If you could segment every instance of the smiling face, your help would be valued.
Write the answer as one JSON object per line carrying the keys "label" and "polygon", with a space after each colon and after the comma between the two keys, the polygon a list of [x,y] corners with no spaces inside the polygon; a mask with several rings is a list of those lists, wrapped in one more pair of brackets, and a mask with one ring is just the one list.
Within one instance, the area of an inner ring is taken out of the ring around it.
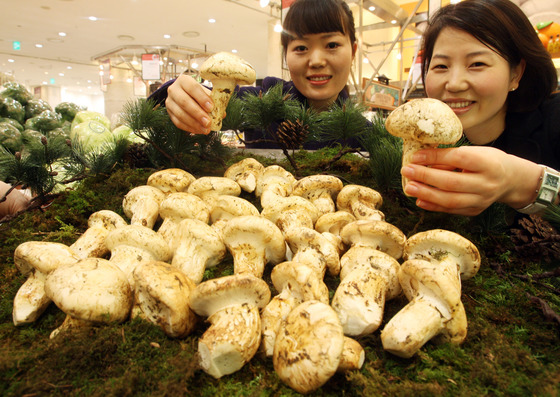
{"label": "smiling face", "polygon": [[338,32],[309,34],[291,41],[287,46],[286,59],[291,78],[295,86],[308,100],[311,106],[318,110],[324,110],[334,102],[347,83],[357,44],[352,45],[349,36]]}
{"label": "smiling face", "polygon": [[505,59],[471,35],[461,30],[446,28],[441,31],[435,43],[433,53],[425,80],[425,87],[428,97],[439,99],[447,103],[454,111],[461,121],[466,136],[474,144],[485,144],[491,142],[501,135],[505,127],[506,105],[507,96],[510,90],[516,89],[523,72],[523,63],[512,69]]}

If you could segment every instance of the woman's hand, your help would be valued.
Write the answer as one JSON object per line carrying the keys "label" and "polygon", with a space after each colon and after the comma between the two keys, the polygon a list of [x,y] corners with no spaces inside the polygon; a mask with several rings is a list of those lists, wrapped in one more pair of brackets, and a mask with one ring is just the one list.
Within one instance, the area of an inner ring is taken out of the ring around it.
{"label": "woman's hand", "polygon": [[532,162],[506,153],[500,150],[488,147],[464,146],[456,148],[422,150],[414,154],[410,164],[402,168],[401,173],[410,180],[404,188],[406,194],[417,198],[416,204],[423,209],[462,215],[478,215],[495,202],[502,202],[514,208],[520,208],[534,201],[542,172],[542,167]]}
{"label": "woman's hand", "polygon": [[209,113],[213,108],[213,104],[210,95],[210,91],[191,77],[186,75],[180,75],[173,84],[168,87],[168,96],[165,103],[170,118],[177,127],[185,131],[195,134],[208,134],[210,131],[210,126],[211,122]]}

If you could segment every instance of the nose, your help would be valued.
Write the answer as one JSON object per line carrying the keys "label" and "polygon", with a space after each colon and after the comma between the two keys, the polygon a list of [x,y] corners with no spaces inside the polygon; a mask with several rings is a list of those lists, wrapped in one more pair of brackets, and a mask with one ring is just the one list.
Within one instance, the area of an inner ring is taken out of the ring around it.
{"label": "nose", "polygon": [[319,68],[325,66],[326,62],[326,60],[323,52],[319,49],[315,49],[310,52],[309,59],[309,66],[312,68]]}
{"label": "nose", "polygon": [[445,86],[446,90],[453,92],[459,92],[467,90],[469,85],[468,82],[468,78],[466,73],[463,69],[459,68],[452,68],[448,74],[448,79]]}

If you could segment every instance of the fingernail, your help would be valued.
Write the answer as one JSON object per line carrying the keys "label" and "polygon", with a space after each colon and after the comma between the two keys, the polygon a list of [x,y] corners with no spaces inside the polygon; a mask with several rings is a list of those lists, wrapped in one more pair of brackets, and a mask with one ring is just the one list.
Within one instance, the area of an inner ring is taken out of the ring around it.
{"label": "fingernail", "polygon": [[409,166],[404,166],[401,170],[401,174],[409,178],[413,178],[414,174],[414,168]]}
{"label": "fingernail", "polygon": [[202,125],[202,126],[207,127],[209,127],[210,123],[210,120],[208,118],[204,117],[201,119]]}
{"label": "fingernail", "polygon": [[209,112],[211,112],[213,108],[213,106],[211,102],[206,102],[204,105],[205,110]]}
{"label": "fingernail", "polygon": [[405,190],[404,188],[405,193],[411,196],[415,196],[417,194],[419,190],[417,186],[413,184],[409,183],[407,185],[406,183]]}
{"label": "fingernail", "polygon": [[425,154],[419,153],[414,153],[412,157],[412,162],[422,162],[426,161],[427,157]]}

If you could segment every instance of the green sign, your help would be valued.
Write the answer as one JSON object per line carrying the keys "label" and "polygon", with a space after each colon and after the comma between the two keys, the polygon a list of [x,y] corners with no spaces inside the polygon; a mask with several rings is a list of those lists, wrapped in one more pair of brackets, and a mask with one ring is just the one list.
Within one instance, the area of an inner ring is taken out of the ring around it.
{"label": "green sign", "polygon": [[13,49],[16,50],[20,50],[21,48],[21,43],[18,41],[13,41]]}

